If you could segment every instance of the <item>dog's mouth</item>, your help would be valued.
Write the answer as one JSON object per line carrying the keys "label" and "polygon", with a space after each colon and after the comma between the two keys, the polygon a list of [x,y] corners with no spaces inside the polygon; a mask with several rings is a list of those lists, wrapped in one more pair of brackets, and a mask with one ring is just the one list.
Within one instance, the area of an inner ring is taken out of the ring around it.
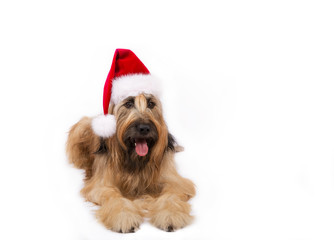
{"label": "dog's mouth", "polygon": [[149,149],[146,139],[142,139],[138,138],[139,139],[135,139],[135,147],[136,153],[140,156],[146,156],[149,150]]}
{"label": "dog's mouth", "polygon": [[129,137],[127,142],[130,146],[131,149],[135,150],[138,155],[142,157],[146,156],[149,152],[149,150],[153,147],[155,142],[153,138],[133,138]]}

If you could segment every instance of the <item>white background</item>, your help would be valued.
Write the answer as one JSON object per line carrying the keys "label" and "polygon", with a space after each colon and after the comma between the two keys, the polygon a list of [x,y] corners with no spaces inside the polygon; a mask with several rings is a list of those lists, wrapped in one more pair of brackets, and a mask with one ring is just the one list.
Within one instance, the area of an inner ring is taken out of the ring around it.
{"label": "white background", "polygon": [[[332,1],[181,1],[0,1],[0,94],[1,114],[0,137],[1,141],[0,170],[0,239],[7,239],[334,239],[334,7]],[[174,233],[166,233],[145,222],[137,233],[124,235],[111,232],[95,221],[92,209],[78,194],[82,185],[82,173],[68,165],[64,151],[68,128],[85,115],[92,116],[102,113],[102,96],[103,86],[116,48],[128,48],[134,51],[152,73],[160,78],[164,86],[164,113],[170,130],[186,150],[176,156],[179,172],[191,179],[197,184],[197,196],[191,201],[196,219],[193,224]]]}

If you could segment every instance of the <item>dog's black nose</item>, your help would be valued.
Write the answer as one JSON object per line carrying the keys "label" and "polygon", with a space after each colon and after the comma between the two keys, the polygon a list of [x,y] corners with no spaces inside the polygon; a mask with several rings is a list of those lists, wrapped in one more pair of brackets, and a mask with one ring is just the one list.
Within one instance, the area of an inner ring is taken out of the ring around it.
{"label": "dog's black nose", "polygon": [[150,126],[147,124],[139,124],[137,127],[138,130],[141,135],[147,135],[150,131]]}

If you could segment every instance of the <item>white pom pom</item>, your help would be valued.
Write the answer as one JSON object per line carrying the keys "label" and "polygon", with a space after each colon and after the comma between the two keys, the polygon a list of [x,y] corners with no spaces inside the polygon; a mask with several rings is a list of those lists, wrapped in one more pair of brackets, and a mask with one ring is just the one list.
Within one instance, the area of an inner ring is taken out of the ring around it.
{"label": "white pom pom", "polygon": [[95,134],[101,137],[111,137],[116,131],[116,120],[114,116],[115,115],[108,114],[106,115],[100,115],[92,119],[92,128]]}

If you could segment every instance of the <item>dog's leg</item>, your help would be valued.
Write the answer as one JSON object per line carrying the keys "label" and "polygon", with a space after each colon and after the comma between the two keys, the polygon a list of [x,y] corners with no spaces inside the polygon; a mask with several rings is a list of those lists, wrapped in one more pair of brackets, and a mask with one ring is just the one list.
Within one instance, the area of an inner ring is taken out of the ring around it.
{"label": "dog's leg", "polygon": [[[134,232],[139,228],[139,226],[143,221],[143,217],[141,213],[139,208],[130,200],[123,197],[117,188],[109,187],[105,187],[98,190],[94,189],[94,196],[100,196],[101,203],[100,201],[101,206],[96,213],[97,217],[107,228],[117,232],[123,233],[127,233]],[[100,191],[100,193],[97,192]]]}
{"label": "dog's leg", "polygon": [[174,191],[170,185],[163,192],[153,203],[149,208],[149,212],[150,222],[157,227],[161,229],[169,232],[174,231],[187,225],[192,221],[193,217],[190,215],[191,207],[185,198],[185,193],[178,193]]}
{"label": "dog's leg", "polygon": [[190,204],[187,201],[195,195],[195,189],[194,185],[191,181],[180,176],[176,171],[172,163],[171,165],[167,167],[168,171],[162,176],[165,176],[163,180],[164,187],[160,196],[155,199],[149,206],[149,212],[150,222],[157,227],[163,230],[168,231],[174,231],[187,225],[191,222],[193,218],[190,214],[191,208]]}

